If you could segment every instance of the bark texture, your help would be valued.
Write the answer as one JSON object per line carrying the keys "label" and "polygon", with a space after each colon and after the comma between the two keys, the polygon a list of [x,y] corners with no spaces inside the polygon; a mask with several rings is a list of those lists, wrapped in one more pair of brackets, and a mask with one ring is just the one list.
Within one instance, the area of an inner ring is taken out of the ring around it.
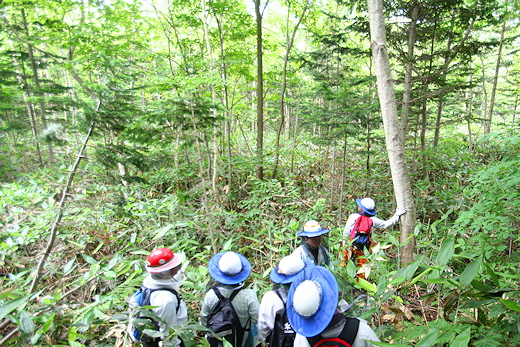
{"label": "bark texture", "polygon": [[406,207],[408,212],[401,217],[401,228],[400,241],[403,245],[401,249],[401,264],[411,263],[415,250],[415,241],[413,237],[415,226],[415,211],[414,202],[404,148],[404,134],[398,120],[396,99],[391,71],[384,25],[383,5],[381,0],[368,0],[370,27],[371,45],[372,53],[376,69],[377,85],[385,133],[386,144],[397,205]]}

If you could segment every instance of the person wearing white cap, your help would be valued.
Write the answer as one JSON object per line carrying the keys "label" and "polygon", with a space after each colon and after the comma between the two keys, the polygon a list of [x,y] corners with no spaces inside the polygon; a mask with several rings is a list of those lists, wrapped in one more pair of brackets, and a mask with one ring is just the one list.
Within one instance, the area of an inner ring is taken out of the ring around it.
{"label": "person wearing white cap", "polygon": [[345,246],[347,240],[353,240],[353,248],[343,249],[343,261],[340,265],[345,266],[349,258],[352,258],[361,269],[358,272],[358,277],[365,278],[365,272],[369,274],[369,268],[364,268],[366,263],[366,258],[364,258],[364,249],[370,250],[371,242],[371,232],[373,228],[387,228],[398,222],[402,214],[406,213],[406,207],[398,207],[392,217],[387,220],[383,220],[375,216],[376,212],[375,203],[373,199],[366,197],[362,199],[356,199],[357,208],[357,212],[350,215],[347,221],[344,229],[342,246]]}
{"label": "person wearing white cap", "polygon": [[346,223],[343,234],[343,239],[349,239],[352,231],[357,219],[362,215],[370,217],[373,223],[371,228],[387,228],[393,225],[399,221],[401,215],[407,212],[405,207],[398,207],[394,214],[391,218],[387,220],[383,220],[375,216],[377,212],[376,213],[375,203],[373,199],[367,197],[362,199],[356,199],[357,208],[357,212],[350,215]]}
{"label": "person wearing white cap", "polygon": [[380,341],[376,334],[364,320],[345,316],[337,310],[338,296],[338,286],[334,275],[326,268],[317,266],[304,269],[296,277],[290,287],[287,302],[287,312],[290,324],[298,334],[295,339],[294,346],[304,347],[317,346],[333,346],[376,347],[369,341],[376,342]]}
{"label": "person wearing white cap", "polygon": [[316,220],[310,220],[304,224],[302,232],[297,233],[297,235],[302,237],[302,244],[294,250],[292,254],[304,259],[310,260],[314,265],[325,266],[331,266],[330,261],[330,254],[329,252],[322,243],[323,235],[331,231],[329,229],[323,228]]}
{"label": "person wearing white cap", "polygon": [[[218,293],[222,296],[228,298],[232,298],[231,303],[240,321],[241,329],[245,330],[244,334],[241,338],[242,343],[238,346],[232,343],[234,347],[251,347],[256,346],[256,326],[258,319],[259,302],[255,290],[244,288],[244,282],[249,276],[251,272],[251,266],[249,261],[242,255],[238,253],[229,251],[225,251],[217,254],[211,258],[208,265],[208,269],[211,276],[217,283],[213,288],[206,293],[202,305],[200,315],[200,320],[202,325],[207,326],[210,314],[219,301]],[[221,346],[222,342],[208,334],[206,337],[211,346]]]}
{"label": "person wearing white cap", "polygon": [[[188,320],[187,308],[185,303],[179,296],[174,294],[172,290],[177,292],[182,284],[184,275],[181,270],[181,266],[185,259],[184,254],[179,253],[175,253],[169,248],[158,248],[151,252],[147,258],[146,266],[145,267],[148,275],[143,281],[143,286],[153,290],[150,297],[150,306],[158,306],[151,310],[164,321],[159,323],[159,330],[166,336],[170,335],[169,329],[180,326]],[[162,346],[184,346],[183,342],[177,335],[168,339],[162,340]],[[152,341],[141,344],[147,347],[159,346],[160,339],[155,339]],[[136,307],[138,304],[132,295],[129,302],[130,307]]]}
{"label": "person wearing white cap", "polygon": [[278,265],[270,272],[270,279],[274,284],[273,289],[265,293],[262,298],[259,309],[258,328],[258,336],[261,343],[267,344],[271,347],[280,347],[292,345],[295,335],[294,331],[286,319],[285,306],[290,285],[299,273],[305,268],[314,265],[308,260],[304,260],[297,256],[291,255],[282,258]]}

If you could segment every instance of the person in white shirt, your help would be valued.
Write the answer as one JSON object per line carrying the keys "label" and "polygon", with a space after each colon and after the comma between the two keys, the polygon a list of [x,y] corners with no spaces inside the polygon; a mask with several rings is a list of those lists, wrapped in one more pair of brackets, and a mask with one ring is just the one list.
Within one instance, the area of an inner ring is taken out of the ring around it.
{"label": "person in white shirt", "polygon": [[399,221],[401,215],[406,212],[406,208],[402,207],[398,207],[392,217],[387,220],[383,220],[375,216],[376,214],[375,203],[373,199],[367,197],[362,199],[356,199],[357,208],[357,212],[350,215],[346,223],[343,234],[342,247],[346,245],[347,240],[352,241],[352,247],[343,248],[342,252],[343,256],[341,266],[346,266],[347,260],[352,259],[360,269],[358,270],[357,277],[362,278],[366,278],[370,272],[370,268],[366,264],[367,260],[365,256],[365,250],[369,251],[371,248],[371,242],[372,230],[375,228],[387,228],[393,225]]}
{"label": "person in white shirt", "polygon": [[[175,253],[169,248],[160,248],[151,252],[147,258],[146,266],[145,267],[148,275],[143,281],[142,285],[152,290],[150,298],[150,306],[157,306],[151,310],[164,321],[159,323],[159,331],[163,333],[165,337],[162,341],[162,346],[169,346],[182,347],[184,344],[180,337],[174,335],[170,337],[170,330],[180,326],[188,320],[187,308],[185,302],[177,295],[184,278],[184,273],[180,271],[182,263],[186,260],[183,253]],[[147,347],[157,347],[162,339],[156,338],[149,342],[141,342],[142,346]],[[139,306],[133,295],[128,302],[131,308]],[[176,296],[172,291],[178,292]]]}
{"label": "person in white shirt", "polygon": [[290,324],[298,334],[295,339],[294,346],[302,347],[319,346],[328,339],[332,339],[347,342],[353,347],[377,347],[372,342],[380,342],[376,334],[363,319],[347,317],[337,310],[338,296],[338,286],[335,277],[328,269],[318,266],[307,268],[300,272],[291,285],[288,296],[287,305],[287,312]]}
{"label": "person in white shirt", "polygon": [[398,207],[394,214],[391,218],[387,220],[383,220],[375,216],[377,212],[376,213],[375,203],[373,199],[367,197],[362,199],[356,199],[357,208],[357,212],[350,215],[346,222],[343,234],[343,239],[346,240],[350,239],[352,230],[357,219],[362,215],[370,217],[373,223],[372,228],[382,228],[380,229],[388,228],[398,222],[400,218],[400,216],[407,212],[405,207]]}
{"label": "person in white shirt", "polygon": [[294,255],[283,257],[278,265],[270,272],[270,278],[274,285],[272,290],[266,292],[263,296],[260,305],[258,323],[258,335],[259,339],[262,344],[267,344],[272,347],[286,346],[294,340],[295,332],[286,320],[285,310],[285,306],[290,285],[296,276],[306,267],[314,266],[312,262]]}

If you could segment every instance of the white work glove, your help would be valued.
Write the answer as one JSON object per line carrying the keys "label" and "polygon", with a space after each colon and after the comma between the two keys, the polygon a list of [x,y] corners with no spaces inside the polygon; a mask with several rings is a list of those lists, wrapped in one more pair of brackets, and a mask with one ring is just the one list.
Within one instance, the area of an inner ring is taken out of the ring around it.
{"label": "white work glove", "polygon": [[396,216],[400,216],[406,213],[407,210],[406,207],[398,207],[396,210],[395,214]]}

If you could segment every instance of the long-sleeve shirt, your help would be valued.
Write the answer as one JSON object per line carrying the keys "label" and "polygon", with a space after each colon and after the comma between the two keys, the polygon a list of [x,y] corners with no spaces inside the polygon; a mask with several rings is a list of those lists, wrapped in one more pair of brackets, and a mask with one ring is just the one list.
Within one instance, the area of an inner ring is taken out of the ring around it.
{"label": "long-sleeve shirt", "polygon": [[[243,288],[232,300],[232,304],[238,316],[242,327],[247,328],[257,324],[258,320],[259,306],[258,300],[255,290]],[[206,294],[203,301],[200,314],[200,320],[202,325],[207,326],[208,321],[208,317],[213,307],[217,304],[219,299],[213,290],[209,290]],[[219,285],[218,288],[222,296],[229,298],[236,287],[237,286]],[[244,335],[242,347],[244,346],[251,331],[246,331]]]}
{"label": "long-sleeve shirt", "polygon": [[[381,229],[387,228],[393,225],[399,221],[399,215],[395,214],[388,220],[383,220],[379,218],[374,216],[370,217],[373,222],[373,228],[383,228]],[[353,213],[348,217],[343,233],[343,239],[348,240],[350,239],[350,234],[355,223],[357,219],[360,215],[359,213]]]}
{"label": "long-sleeve shirt", "polygon": [[[258,328],[258,335],[260,342],[267,343],[266,339],[269,333],[273,331],[275,323],[276,313],[284,307],[284,301],[276,294],[275,290],[270,290],[263,295],[260,305],[259,309]],[[282,286],[277,289],[280,294],[286,302],[287,298],[288,288]]]}
{"label": "long-sleeve shirt", "polygon": [[307,243],[305,241],[293,251],[292,255],[296,255],[302,259],[307,259],[311,261],[314,265],[325,266],[325,265],[330,266],[330,254],[326,248],[321,244],[318,250],[318,260],[312,254]]}
{"label": "long-sleeve shirt", "polygon": [[[188,320],[187,308],[185,302],[180,298],[180,305],[178,302],[177,296],[168,290],[160,290],[161,288],[178,290],[178,282],[172,279],[162,280],[155,280],[149,275],[143,280],[143,286],[152,289],[160,289],[153,292],[150,297],[150,306],[158,306],[152,310],[157,316],[165,321],[159,323],[159,331],[164,333],[168,337],[170,328],[174,328],[180,326]],[[163,340],[163,346],[180,346],[181,340],[176,336],[168,340]],[[130,307],[135,307],[138,305],[133,296],[132,296],[129,302]],[[179,308],[177,312],[177,307]]]}

